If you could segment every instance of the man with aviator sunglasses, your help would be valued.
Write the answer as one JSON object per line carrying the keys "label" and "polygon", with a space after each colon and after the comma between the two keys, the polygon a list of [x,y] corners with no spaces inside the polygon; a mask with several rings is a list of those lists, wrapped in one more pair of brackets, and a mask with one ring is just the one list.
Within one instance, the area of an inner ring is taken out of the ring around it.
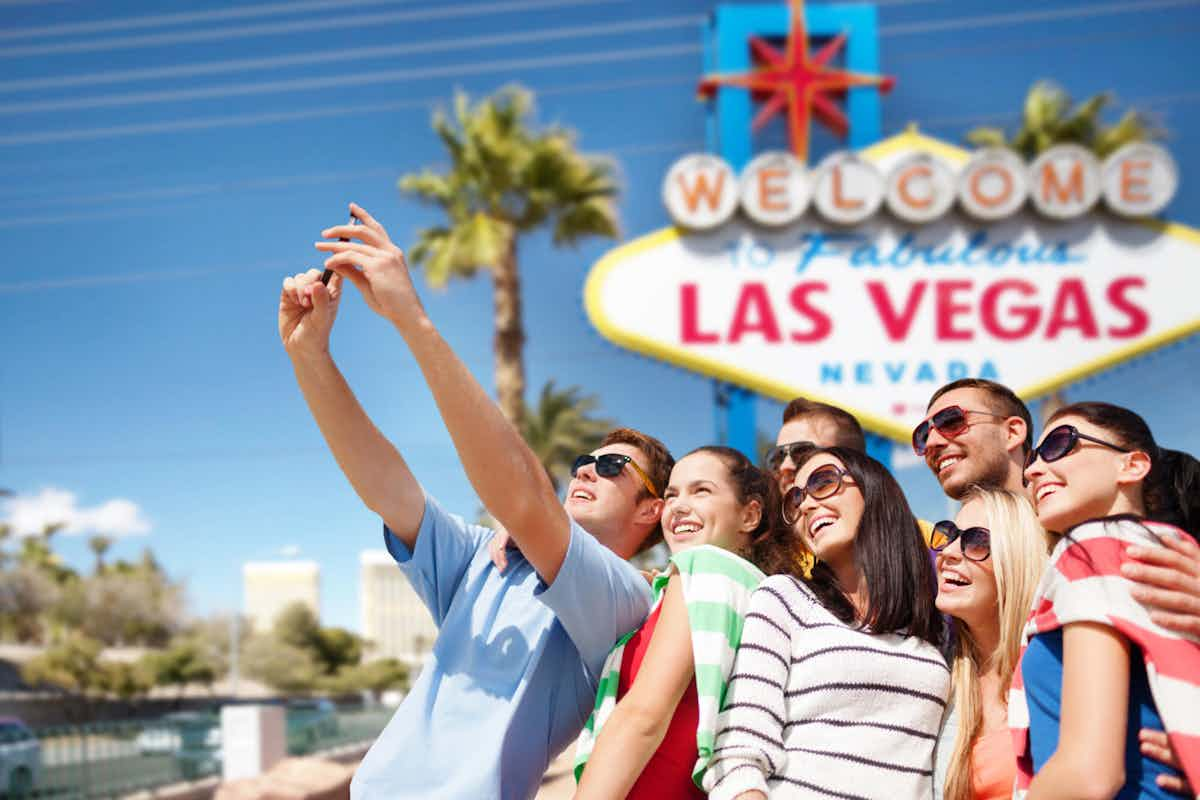
{"label": "man with aviator sunglasses", "polygon": [[[383,519],[385,544],[440,628],[433,654],[408,695],[364,759],[350,786],[352,798],[439,797],[532,798],[550,760],[574,740],[593,704],[600,670],[614,640],[642,623],[650,604],[650,587],[626,559],[659,531],[660,496],[673,462],[662,442],[628,428],[611,432],[600,448],[578,462],[565,502],[560,501],[539,460],[440,335],[421,305],[403,256],[383,227],[359,206],[350,207],[360,226],[338,225],[325,230],[317,249],[333,254],[324,264],[336,274],[327,286],[316,269],[285,279],[279,309],[279,331],[304,397],[337,462],[365,504]],[[523,553],[503,575],[492,566],[486,546],[493,532],[446,512],[425,491],[394,446],[384,438],[357,401],[329,353],[329,337],[346,280],[354,284],[370,308],[394,325],[421,369],[472,486],[482,503],[511,533]]]}
{"label": "man with aviator sunglasses", "polygon": [[[1032,418],[1027,407],[1007,386],[985,379],[960,379],[938,389],[930,399],[926,416],[914,430],[912,438],[914,451],[922,456],[948,496],[959,500],[972,485],[1026,493],[1024,471],[1039,457],[1049,463],[1069,456],[1083,442],[1122,451],[1122,447],[1081,433],[1072,426],[1060,425],[1045,434],[1039,446],[1033,447]],[[1200,548],[1187,540],[1161,548],[1131,551],[1131,557],[1144,560],[1142,564],[1126,564],[1122,568],[1124,576],[1141,584],[1139,599],[1162,616],[1163,624],[1183,633],[1200,636]]]}

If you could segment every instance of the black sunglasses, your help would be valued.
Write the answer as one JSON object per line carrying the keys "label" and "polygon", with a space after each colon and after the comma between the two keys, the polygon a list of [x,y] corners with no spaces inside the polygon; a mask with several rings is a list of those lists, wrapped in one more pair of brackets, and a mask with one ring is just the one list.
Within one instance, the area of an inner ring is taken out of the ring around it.
{"label": "black sunglasses", "polygon": [[806,498],[810,496],[816,499],[825,499],[834,495],[842,489],[844,484],[844,477],[849,475],[849,472],[829,463],[813,471],[809,476],[803,487],[793,486],[785,493],[782,505],[783,519],[789,526],[794,525],[801,515],[800,508]]}
{"label": "black sunglasses", "polygon": [[595,463],[595,471],[598,476],[610,479],[618,475],[626,464],[630,465],[640,478],[649,493],[657,499],[660,495],[649,477],[637,463],[629,456],[617,453],[606,453],[598,456],[587,454],[578,455],[570,470],[571,478],[575,477],[580,469],[589,464]]}
{"label": "black sunglasses", "polygon": [[1040,444],[1029,451],[1025,460],[1024,469],[1028,470],[1039,457],[1047,464],[1061,459],[1070,453],[1076,446],[1080,440],[1084,440],[1095,443],[1119,452],[1128,453],[1133,451],[1115,444],[1081,433],[1072,425],[1064,424],[1053,429],[1045,436]]}
{"label": "black sunglasses", "polygon": [[965,529],[960,529],[952,520],[942,520],[934,525],[930,541],[930,548],[936,551],[942,551],[957,539],[961,539],[960,545],[963,556],[969,560],[978,562],[986,560],[990,555],[990,530],[985,527],[972,527]]}
{"label": "black sunglasses", "polygon": [[936,428],[941,435],[948,438],[958,436],[964,433],[969,427],[967,414],[980,414],[1004,420],[1004,415],[983,411],[964,409],[956,404],[940,410],[920,423],[914,430],[912,434],[912,446],[915,453],[919,456],[925,456],[928,437],[931,429]]}
{"label": "black sunglasses", "polygon": [[794,464],[799,464],[799,455],[819,447],[812,441],[798,441],[775,446],[769,450],[766,459],[768,469],[772,472],[777,472],[786,458],[790,457]]}

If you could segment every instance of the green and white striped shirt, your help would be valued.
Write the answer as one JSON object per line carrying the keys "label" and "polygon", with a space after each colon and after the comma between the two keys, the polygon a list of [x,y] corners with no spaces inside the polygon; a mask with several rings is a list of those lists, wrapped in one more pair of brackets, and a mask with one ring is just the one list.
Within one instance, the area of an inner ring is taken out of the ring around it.
{"label": "green and white striped shirt", "polygon": [[[697,758],[692,775],[697,786],[711,758],[716,732],[716,721],[723,702],[751,593],[766,576],[753,564],[729,551],[712,545],[701,545],[673,555],[668,570],[654,578],[654,609],[660,604],[671,574],[680,575],[691,632],[698,699]],[[575,776],[579,780],[601,730],[616,705],[624,647],[637,630],[628,633],[619,640],[605,662],[600,678],[595,707],[576,743]]]}

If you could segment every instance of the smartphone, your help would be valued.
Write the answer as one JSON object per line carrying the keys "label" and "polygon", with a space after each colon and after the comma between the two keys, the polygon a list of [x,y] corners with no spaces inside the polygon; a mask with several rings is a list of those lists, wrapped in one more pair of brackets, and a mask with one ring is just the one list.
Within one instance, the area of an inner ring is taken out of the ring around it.
{"label": "smartphone", "polygon": [[[321,282],[327,286],[334,273],[333,270],[326,268],[321,277]],[[358,225],[358,218],[352,215],[349,222],[350,225]],[[342,237],[338,239],[341,242],[348,242],[350,239]]]}

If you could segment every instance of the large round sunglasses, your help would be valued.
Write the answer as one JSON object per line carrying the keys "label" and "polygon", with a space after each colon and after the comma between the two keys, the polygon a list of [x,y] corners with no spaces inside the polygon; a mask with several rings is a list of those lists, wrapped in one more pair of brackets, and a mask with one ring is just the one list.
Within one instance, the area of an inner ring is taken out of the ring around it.
{"label": "large round sunglasses", "polygon": [[615,478],[622,470],[626,464],[632,467],[641,480],[647,490],[653,497],[658,498],[660,494],[649,477],[637,463],[629,456],[618,453],[607,453],[597,456],[586,454],[580,454],[574,461],[570,470],[571,478],[575,477],[580,469],[589,464],[595,463],[595,471],[598,476],[610,479]]}
{"label": "large round sunglasses", "polygon": [[1025,470],[1029,469],[1039,457],[1047,464],[1061,459],[1073,451],[1081,439],[1124,453],[1134,452],[1128,449],[1106,441],[1081,433],[1073,425],[1065,424],[1056,427],[1046,434],[1041,443],[1027,454],[1024,465]]}
{"label": "large round sunglasses", "polygon": [[990,530],[985,527],[972,527],[961,530],[952,520],[942,520],[934,525],[930,540],[931,549],[940,552],[957,540],[961,540],[960,544],[961,552],[966,559],[978,562],[986,560],[990,555]]}
{"label": "large round sunglasses", "polygon": [[952,405],[940,410],[924,420],[912,432],[912,447],[917,456],[925,456],[929,434],[934,427],[944,438],[952,438],[963,434],[969,427],[968,414],[976,414],[988,416],[999,419],[1005,419],[1003,415],[985,411],[965,409],[956,405]]}
{"label": "large round sunglasses", "polygon": [[795,524],[801,517],[800,509],[806,498],[825,499],[837,494],[843,487],[845,478],[850,472],[829,463],[813,471],[809,476],[803,487],[796,485],[788,489],[783,498],[782,509],[784,521],[790,526]]}

